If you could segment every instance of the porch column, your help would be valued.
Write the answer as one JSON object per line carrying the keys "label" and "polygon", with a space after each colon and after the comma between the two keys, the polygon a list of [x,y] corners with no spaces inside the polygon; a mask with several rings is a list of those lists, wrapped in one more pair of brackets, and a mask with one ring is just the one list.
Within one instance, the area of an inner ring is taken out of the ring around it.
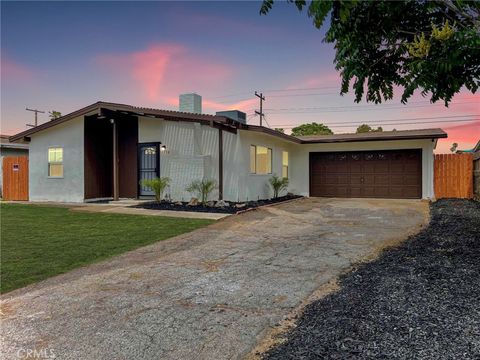
{"label": "porch column", "polygon": [[219,151],[219,179],[218,183],[219,189],[219,200],[223,200],[223,132],[221,128],[218,129],[219,133],[218,143]]}
{"label": "porch column", "polygon": [[119,184],[118,161],[118,131],[116,121],[113,119],[109,120],[112,122],[113,126],[113,181],[113,200],[115,201],[119,200]]}

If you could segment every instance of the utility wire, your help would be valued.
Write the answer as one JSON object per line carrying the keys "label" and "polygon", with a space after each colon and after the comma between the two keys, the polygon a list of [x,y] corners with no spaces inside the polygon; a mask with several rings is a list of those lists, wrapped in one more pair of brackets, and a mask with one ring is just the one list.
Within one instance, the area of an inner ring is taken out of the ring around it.
{"label": "utility wire", "polygon": [[[469,117],[473,116],[474,117],[478,116],[478,114],[467,114],[463,115],[442,116],[430,117],[425,117],[409,118],[387,119],[376,120],[372,120],[368,121],[368,123],[381,122],[392,122],[401,121],[422,120],[443,119],[457,118],[462,117]],[[352,123],[352,119],[347,121],[337,122],[333,122],[336,124]],[[285,124],[285,126],[292,125],[290,124]],[[283,125],[279,125],[277,126],[281,126]],[[361,121],[363,120],[358,120]]]}
{"label": "utility wire", "polygon": [[[467,122],[471,122],[480,121],[480,117],[479,119],[472,119],[450,120],[427,121],[414,122],[410,122],[390,123],[375,123],[376,126],[382,125],[385,126],[409,125],[423,124],[434,123],[446,123]],[[356,123],[337,125],[330,123],[324,123],[324,125],[328,125],[327,126],[336,128],[341,127],[353,127],[358,126],[362,124],[362,122],[356,122]],[[279,127],[289,129],[299,126],[299,125],[290,126],[280,125],[274,125],[275,127]]]}
{"label": "utility wire", "polygon": [[[316,110],[290,111],[281,111],[270,109],[264,109],[271,114],[308,114],[321,113],[352,112],[367,111],[390,110],[394,110],[399,109],[406,110],[416,108],[430,107],[433,105],[412,105],[407,107],[406,105],[400,105],[395,107],[393,106],[388,107],[358,108],[347,109],[344,107],[331,107],[332,111],[325,107],[325,110]],[[475,102],[458,102],[460,103],[451,104],[450,106],[465,104],[477,103]]]}

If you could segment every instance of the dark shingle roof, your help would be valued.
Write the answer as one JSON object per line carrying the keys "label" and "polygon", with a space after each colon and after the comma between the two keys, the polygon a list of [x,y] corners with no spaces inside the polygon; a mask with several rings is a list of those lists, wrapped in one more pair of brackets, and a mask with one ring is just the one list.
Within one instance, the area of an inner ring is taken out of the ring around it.
{"label": "dark shingle roof", "polygon": [[296,137],[282,133],[272,129],[260,126],[242,124],[223,116],[204,114],[198,114],[176,111],[139,107],[130,105],[106,102],[100,101],[63,116],[17,134],[10,137],[9,140],[17,142],[22,140],[37,132],[86,114],[100,112],[102,108],[136,115],[159,117],[167,120],[200,122],[206,124],[211,124],[215,123],[220,124],[225,127],[234,128],[265,133],[269,135],[281,138],[285,140],[297,143],[323,143],[346,142],[365,141],[388,140],[442,138],[446,138],[447,134],[440,128],[432,129],[410,130],[395,131],[375,132],[355,134],[345,134],[302,136]]}

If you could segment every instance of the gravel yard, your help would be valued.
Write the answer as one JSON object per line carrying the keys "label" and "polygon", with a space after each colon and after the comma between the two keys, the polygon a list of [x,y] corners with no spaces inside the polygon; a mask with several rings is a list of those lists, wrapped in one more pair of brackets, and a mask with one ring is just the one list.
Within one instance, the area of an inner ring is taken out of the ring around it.
{"label": "gravel yard", "polygon": [[340,278],[340,290],[307,306],[303,314],[297,321],[298,326],[285,335],[287,340],[264,355],[265,359],[372,359],[480,359],[480,202],[448,199],[439,201],[431,205],[431,222],[425,230],[407,240],[402,246],[385,251],[376,261],[362,265]]}

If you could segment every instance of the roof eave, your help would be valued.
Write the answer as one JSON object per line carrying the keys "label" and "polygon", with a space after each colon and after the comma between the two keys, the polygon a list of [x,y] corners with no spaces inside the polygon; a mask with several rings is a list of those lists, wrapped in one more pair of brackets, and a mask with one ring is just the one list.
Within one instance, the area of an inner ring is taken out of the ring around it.
{"label": "roof eave", "polygon": [[356,138],[334,139],[320,139],[304,140],[306,139],[301,140],[302,145],[303,144],[330,143],[347,142],[355,142],[378,141],[385,141],[406,140],[435,139],[443,138],[447,138],[449,136],[445,133],[443,134],[421,135],[413,136],[415,135],[405,136],[388,137],[380,138]]}

